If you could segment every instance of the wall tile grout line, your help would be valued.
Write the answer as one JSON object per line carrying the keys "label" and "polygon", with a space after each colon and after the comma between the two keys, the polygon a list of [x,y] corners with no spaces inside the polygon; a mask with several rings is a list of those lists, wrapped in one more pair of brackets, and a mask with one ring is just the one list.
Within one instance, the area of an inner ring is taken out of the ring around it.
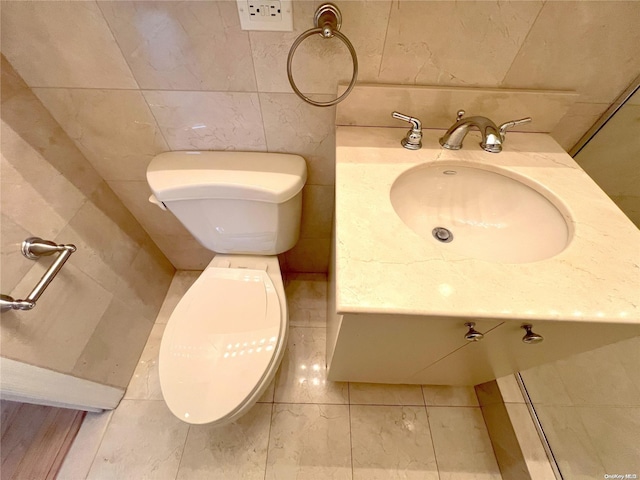
{"label": "wall tile grout line", "polygon": [[[382,68],[384,61],[387,42],[387,39],[391,21],[391,17],[394,4],[396,0],[391,0],[390,2],[389,9],[387,17],[387,25],[385,31],[385,37],[383,42],[383,46],[382,53],[380,59],[380,63],[377,76],[379,79]],[[398,6],[399,8],[399,3]]]}
{"label": "wall tile grout line", "polygon": [[505,80],[509,75],[514,64],[520,53],[524,47],[528,39],[531,32],[534,28],[542,12],[546,7],[546,0],[543,0],[542,5],[530,27],[518,50],[515,55],[514,55],[510,65],[499,84],[499,85],[504,88]]}
{"label": "wall tile grout line", "polygon": [[132,77],[137,86],[137,90],[140,90],[140,84],[132,68],[123,52],[122,48],[116,37],[116,36],[107,20],[101,7],[99,2],[95,0],[95,4],[106,26],[109,31],[114,42],[118,48],[124,62],[127,66]]}

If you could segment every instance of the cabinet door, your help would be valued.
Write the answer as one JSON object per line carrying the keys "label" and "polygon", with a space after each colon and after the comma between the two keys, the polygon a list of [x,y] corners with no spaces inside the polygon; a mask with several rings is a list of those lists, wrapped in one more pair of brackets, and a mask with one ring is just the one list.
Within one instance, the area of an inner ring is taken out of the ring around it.
{"label": "cabinet door", "polygon": [[[459,318],[414,316],[409,315],[345,314],[341,320],[332,357],[328,359],[329,368],[328,375],[329,380],[380,383],[421,383],[409,380],[418,372],[466,344],[464,337],[469,328],[464,325],[468,320]],[[502,321],[489,319],[475,320],[476,328],[489,332]]]}
{"label": "cabinet door", "polygon": [[408,380],[413,383],[463,385],[476,385],[503,376],[629,338],[640,335],[640,325],[585,322],[547,321],[532,321],[532,331],[545,338],[541,343],[527,344],[522,341],[525,331],[521,326],[526,322],[511,320],[504,323],[487,334],[483,340],[466,345],[416,374]]}

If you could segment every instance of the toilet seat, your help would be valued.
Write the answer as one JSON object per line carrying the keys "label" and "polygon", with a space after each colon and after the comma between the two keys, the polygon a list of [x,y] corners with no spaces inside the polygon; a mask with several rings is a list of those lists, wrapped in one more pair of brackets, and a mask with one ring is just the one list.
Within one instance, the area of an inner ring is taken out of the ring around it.
{"label": "toilet seat", "polygon": [[271,380],[282,356],[286,334],[286,308],[284,316],[278,294],[270,277],[264,269],[224,268],[209,266],[186,293],[171,315],[162,339],[159,357],[160,384],[165,401],[174,415],[186,422],[194,424],[213,423],[223,424],[234,420],[255,402]]}

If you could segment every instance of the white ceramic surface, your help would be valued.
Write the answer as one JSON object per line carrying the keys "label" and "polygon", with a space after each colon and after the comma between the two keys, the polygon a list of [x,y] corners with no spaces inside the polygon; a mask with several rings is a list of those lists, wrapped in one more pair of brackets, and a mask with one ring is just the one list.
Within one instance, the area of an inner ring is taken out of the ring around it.
{"label": "white ceramic surface", "polygon": [[554,256],[565,248],[569,239],[569,231],[561,212],[542,194],[514,178],[502,169],[497,172],[455,163],[441,163],[437,165],[421,165],[410,169],[400,175],[391,186],[390,199],[395,211],[407,226],[427,241],[446,249],[467,256],[489,261],[511,263],[528,263]]}
{"label": "white ceramic surface", "polygon": [[281,307],[282,299],[266,269],[267,263],[277,262],[276,257],[254,257],[253,263],[265,262],[265,269],[245,268],[223,268],[226,260],[216,257],[180,301],[170,318],[164,333],[159,355],[159,374],[163,397],[172,413],[187,423],[198,424],[211,423],[226,424],[241,416],[259,398],[270,383],[283,355],[287,328],[287,309]]}

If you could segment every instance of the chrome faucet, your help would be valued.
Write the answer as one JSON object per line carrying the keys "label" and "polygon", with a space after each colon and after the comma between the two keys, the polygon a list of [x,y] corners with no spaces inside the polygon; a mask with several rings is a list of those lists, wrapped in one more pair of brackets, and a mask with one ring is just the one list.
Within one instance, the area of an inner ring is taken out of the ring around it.
{"label": "chrome faucet", "polygon": [[450,127],[443,137],[440,138],[440,144],[445,148],[453,150],[457,150],[462,148],[462,143],[469,130],[474,127],[480,130],[482,137],[480,145],[485,151],[492,153],[497,153],[501,152],[507,129],[520,124],[531,122],[531,117],[506,122],[498,127],[493,121],[483,116],[475,116],[463,118],[465,111],[460,109],[457,113],[456,123]]}
{"label": "chrome faucet", "polygon": [[406,122],[411,123],[412,127],[407,133],[405,137],[401,141],[401,145],[405,148],[413,150],[419,150],[422,146],[422,127],[421,123],[419,119],[402,114],[398,112],[393,112],[391,117],[402,120]]}

